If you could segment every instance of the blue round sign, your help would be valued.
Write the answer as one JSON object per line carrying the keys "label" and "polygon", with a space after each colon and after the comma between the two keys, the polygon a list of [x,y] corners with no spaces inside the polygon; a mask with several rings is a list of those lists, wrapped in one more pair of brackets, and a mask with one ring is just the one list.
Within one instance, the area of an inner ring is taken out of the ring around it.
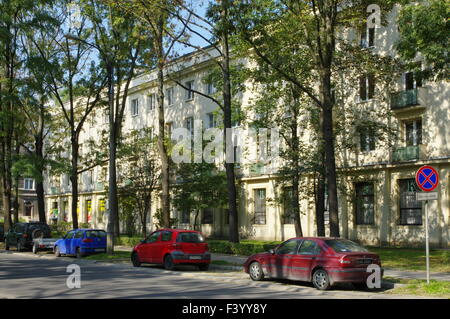
{"label": "blue round sign", "polygon": [[437,171],[432,167],[430,166],[423,166],[417,171],[416,176],[416,183],[419,188],[423,191],[428,192],[432,191],[438,186],[439,178]]}

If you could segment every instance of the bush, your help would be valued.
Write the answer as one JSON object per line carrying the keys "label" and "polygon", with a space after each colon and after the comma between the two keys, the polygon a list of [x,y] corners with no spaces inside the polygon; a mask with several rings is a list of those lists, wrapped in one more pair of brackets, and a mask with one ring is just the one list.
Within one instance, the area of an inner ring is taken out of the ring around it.
{"label": "bush", "polygon": [[138,244],[144,238],[140,237],[134,237],[124,236],[120,236],[120,237],[115,239],[115,245],[126,246],[132,247]]}
{"label": "bush", "polygon": [[232,254],[248,256],[253,254],[267,251],[277,246],[281,242],[273,241],[243,241],[239,243],[232,243],[228,241],[224,240],[208,240],[209,250],[213,253]]}

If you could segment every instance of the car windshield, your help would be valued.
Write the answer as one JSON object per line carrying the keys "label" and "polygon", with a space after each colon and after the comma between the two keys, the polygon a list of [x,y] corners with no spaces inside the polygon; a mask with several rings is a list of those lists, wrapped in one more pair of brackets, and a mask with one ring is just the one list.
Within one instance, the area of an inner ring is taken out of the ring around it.
{"label": "car windshield", "polygon": [[195,233],[187,232],[185,233],[180,233],[177,238],[177,242],[190,243],[203,243],[204,241],[204,239],[202,235],[198,233]]}
{"label": "car windshield", "polygon": [[29,230],[32,231],[36,229],[42,230],[44,232],[49,233],[50,231],[49,226],[45,224],[29,224]]}
{"label": "car windshield", "polygon": [[347,240],[340,240],[336,239],[334,240],[325,240],[325,243],[329,246],[336,252],[367,252],[369,251],[365,248],[351,241]]}
{"label": "car windshield", "polygon": [[86,237],[90,238],[93,237],[103,238],[107,236],[106,232],[101,230],[93,230],[91,231],[86,231]]}

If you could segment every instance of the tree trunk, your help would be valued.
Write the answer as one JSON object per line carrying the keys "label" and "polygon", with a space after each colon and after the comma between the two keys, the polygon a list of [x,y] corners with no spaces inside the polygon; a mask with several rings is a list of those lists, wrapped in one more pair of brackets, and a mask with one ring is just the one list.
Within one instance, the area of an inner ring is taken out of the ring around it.
{"label": "tree trunk", "polygon": [[[228,40],[228,35],[227,30],[224,30],[222,37],[223,55],[223,69],[222,73],[223,81],[223,94],[224,132],[226,149],[232,148],[228,146],[233,145],[231,130],[232,122],[232,107],[230,61],[230,50]],[[236,183],[234,167],[234,160],[230,163],[226,161],[225,166],[227,181],[229,217],[229,241],[235,243],[239,243],[239,230]],[[224,22],[228,22],[228,15],[229,1],[222,1],[222,10],[221,17]]]}
{"label": "tree trunk", "polygon": [[15,179],[14,188],[14,192],[12,208],[13,210],[14,223],[18,223],[19,221],[19,187],[18,182],[19,184],[19,178],[17,178]]}
{"label": "tree trunk", "polygon": [[[38,214],[40,222],[46,222],[45,205],[45,197],[43,179],[44,181],[43,172],[44,166],[40,164],[44,162],[43,147],[43,141],[40,135],[35,142],[35,153],[37,157],[41,162],[38,164],[39,170],[38,175],[36,179],[36,191],[38,207]],[[41,134],[44,132],[41,130]]]}
{"label": "tree trunk", "polygon": [[315,212],[316,216],[317,236],[325,236],[324,212],[325,208],[325,182],[323,170],[322,172],[318,172],[317,178],[316,199],[316,208]]}
{"label": "tree trunk", "polygon": [[79,148],[78,141],[74,133],[72,131],[71,147],[72,145],[72,163],[70,181],[71,179],[72,199],[71,206],[72,220],[72,224],[74,229],[79,229],[78,220],[78,216],[77,212],[78,206],[78,162]]}
{"label": "tree trunk", "polygon": [[112,64],[108,61],[107,71],[108,73],[108,92],[109,114],[109,162],[108,199],[109,203],[108,208],[107,237],[107,254],[114,254],[114,241],[118,231],[118,208],[117,187],[116,156],[117,148],[116,150],[117,140],[117,118],[115,118],[114,91],[114,70]]}
{"label": "tree trunk", "polygon": [[[158,139],[157,143],[161,162],[161,179],[162,197],[161,224],[164,229],[170,227],[170,174],[169,159],[165,142],[165,127],[164,104],[164,71],[165,63],[164,58],[163,37],[164,21],[162,16],[160,16],[158,24],[158,33],[155,42],[157,49],[157,55],[158,61],[157,65],[158,75],[157,74],[158,82]],[[168,136],[168,140],[170,141],[172,137]]]}

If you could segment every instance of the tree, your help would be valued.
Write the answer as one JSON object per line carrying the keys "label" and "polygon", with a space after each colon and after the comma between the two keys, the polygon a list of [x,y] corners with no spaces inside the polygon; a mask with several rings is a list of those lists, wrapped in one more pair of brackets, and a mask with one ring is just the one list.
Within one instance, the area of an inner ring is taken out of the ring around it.
{"label": "tree", "polygon": [[120,183],[118,187],[119,198],[126,203],[132,215],[137,215],[139,221],[142,235],[146,238],[147,230],[147,221],[151,211],[152,198],[157,188],[160,176],[160,169],[157,152],[156,141],[152,133],[152,128],[145,128],[141,130],[134,130],[124,135],[118,151],[120,178]]}
{"label": "tree", "polygon": [[[206,49],[185,38],[177,38],[177,41],[197,50],[202,54],[210,57],[214,62],[216,67],[210,72],[209,76],[205,79],[207,83],[214,85],[218,92],[214,94],[206,94],[198,90],[190,89],[195,93],[207,98],[214,102],[222,112],[224,136],[227,157],[224,163],[227,181],[228,207],[230,217],[229,236],[230,242],[239,243],[238,203],[234,159],[230,158],[232,154],[232,123],[239,118],[240,109],[233,99],[237,93],[241,91],[242,85],[239,68],[233,61],[231,44],[234,31],[232,21],[233,0],[223,0],[218,3],[210,2],[205,18],[198,14],[195,6],[186,4],[182,1],[177,1],[187,14],[185,15],[177,11],[169,12],[187,29],[188,37],[196,37],[208,43],[213,53]],[[189,89],[174,76],[170,77],[181,87]]]}
{"label": "tree", "polygon": [[[71,206],[73,227],[78,228],[77,208],[78,204],[78,175],[93,168],[91,167],[79,167],[80,157],[80,151],[79,136],[86,122],[91,114],[102,102],[102,93],[108,81],[102,68],[98,67],[92,59],[92,48],[82,41],[74,41],[67,38],[65,34],[72,34],[81,39],[88,39],[90,31],[86,25],[86,17],[81,16],[77,19],[71,11],[70,1],[60,1],[58,7],[54,11],[55,18],[59,18],[59,27],[43,32],[40,37],[33,39],[34,47],[39,53],[44,69],[45,79],[55,103],[59,107],[58,115],[68,127],[66,131],[68,135],[70,155],[57,158],[61,160],[65,157],[70,158],[70,177],[72,192],[72,201]],[[99,164],[95,162],[94,167]]]}
{"label": "tree", "polygon": [[397,49],[401,57],[415,69],[421,72],[421,66],[416,62],[420,61],[419,53],[427,70],[421,75],[425,78],[435,77],[437,79],[443,79],[448,80],[450,75],[449,67],[450,63],[450,58],[448,52],[450,45],[450,41],[448,35],[450,28],[449,16],[450,14],[450,1],[432,0],[405,5],[401,10],[397,21],[400,33],[400,38],[397,44]]}
{"label": "tree", "polygon": [[[337,47],[338,35],[349,28],[359,29],[369,15],[366,13],[367,5],[375,3],[380,5],[382,9],[389,9],[392,5],[391,1],[345,1],[333,0],[291,1],[257,0],[250,3],[246,1],[237,2],[236,14],[233,18],[238,33],[245,52],[251,52],[257,62],[273,69],[281,77],[309,98],[313,105],[321,111],[321,135],[325,157],[325,170],[328,196],[330,220],[330,235],[336,237],[340,237],[338,212],[337,181],[335,145],[335,135],[333,125],[333,117],[334,103],[333,94],[334,76],[339,68],[340,57],[350,54],[346,45]],[[313,75],[304,77],[298,74],[298,68],[292,68],[299,55],[303,57],[304,73]]]}
{"label": "tree", "polygon": [[121,138],[122,124],[127,103],[128,94],[131,81],[135,75],[138,64],[142,62],[144,55],[147,51],[145,47],[146,32],[139,22],[134,20],[132,15],[128,14],[117,5],[115,1],[97,1],[87,0],[82,2],[83,8],[92,25],[93,43],[88,43],[84,40],[72,35],[68,36],[77,41],[84,42],[98,50],[99,55],[108,80],[109,143],[109,170],[108,189],[109,209],[107,230],[108,234],[107,252],[112,254],[114,250],[114,237],[120,236],[118,207],[116,162],[118,142]]}
{"label": "tree", "polygon": [[179,211],[187,212],[189,217],[191,212],[195,212],[194,230],[198,228],[198,216],[201,210],[208,208],[223,208],[227,206],[227,189],[226,176],[223,171],[217,169],[215,164],[204,163],[182,163],[178,165],[177,170],[178,181],[174,188],[174,205]]}
{"label": "tree", "polygon": [[[165,110],[165,95],[164,91],[166,79],[166,67],[172,53],[173,48],[177,41],[184,33],[184,28],[178,32],[176,27],[171,22],[171,16],[167,13],[176,11],[179,5],[178,1],[174,0],[146,0],[142,1],[121,1],[118,5],[139,20],[149,32],[148,40],[152,48],[151,61],[147,64],[152,65],[156,64],[157,82],[157,91],[158,137],[157,142],[159,155],[161,163],[161,204],[162,227],[169,227],[170,223],[170,170],[169,147],[170,136],[166,136],[164,108]],[[168,35],[173,33],[177,34],[174,39]]]}

